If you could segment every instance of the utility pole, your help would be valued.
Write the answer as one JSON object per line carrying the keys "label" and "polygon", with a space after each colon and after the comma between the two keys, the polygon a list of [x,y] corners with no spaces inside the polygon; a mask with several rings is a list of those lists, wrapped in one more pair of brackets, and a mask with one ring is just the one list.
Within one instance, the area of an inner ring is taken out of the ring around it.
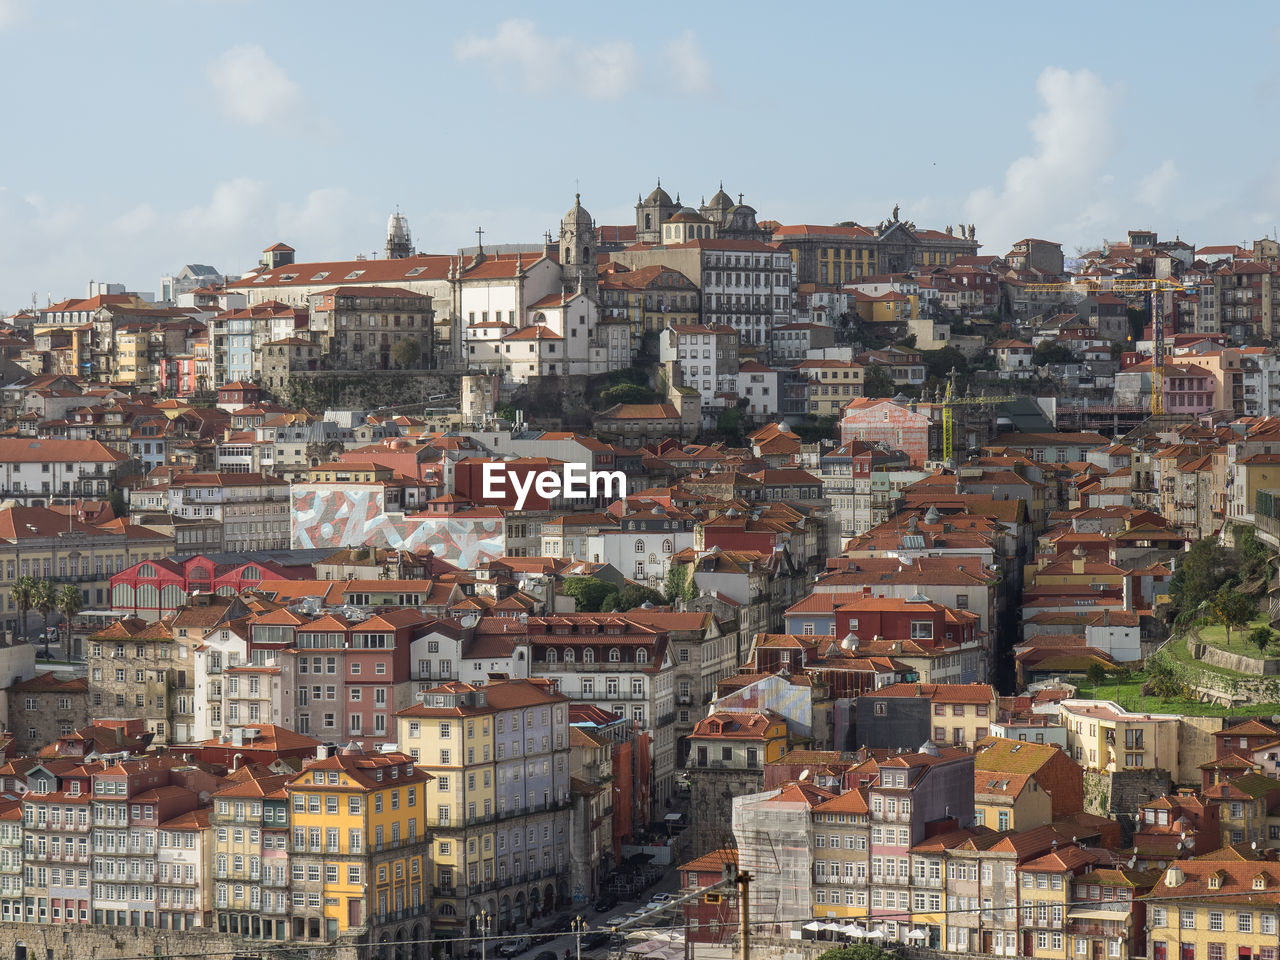
{"label": "utility pole", "polygon": [[740,960],[750,960],[750,885],[753,879],[752,875],[746,871],[742,871],[737,874],[735,882],[738,888],[740,928]]}

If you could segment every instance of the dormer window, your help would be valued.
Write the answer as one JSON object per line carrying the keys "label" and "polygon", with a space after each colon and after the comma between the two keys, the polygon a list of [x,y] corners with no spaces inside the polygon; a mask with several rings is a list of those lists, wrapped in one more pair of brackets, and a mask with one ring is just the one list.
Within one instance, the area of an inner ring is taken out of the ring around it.
{"label": "dormer window", "polygon": [[620,662],[621,658],[619,649],[615,647],[609,649],[608,659],[610,663],[615,663]]}
{"label": "dormer window", "polygon": [[1264,876],[1260,875],[1253,879],[1253,883],[1252,885],[1254,890],[1266,890],[1266,880]]}
{"label": "dormer window", "polygon": [[1221,876],[1218,874],[1213,874],[1208,879],[1208,888],[1211,890],[1217,890],[1221,888]]}

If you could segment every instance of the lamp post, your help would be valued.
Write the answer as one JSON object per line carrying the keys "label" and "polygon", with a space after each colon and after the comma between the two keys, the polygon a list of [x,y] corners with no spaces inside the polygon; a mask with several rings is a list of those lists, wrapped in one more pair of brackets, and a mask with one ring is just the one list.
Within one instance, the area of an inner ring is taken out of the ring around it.
{"label": "lamp post", "polygon": [[487,931],[489,928],[491,920],[491,914],[486,910],[482,909],[472,918],[480,934],[481,960],[485,960],[485,943]]}
{"label": "lamp post", "polygon": [[579,915],[571,922],[571,929],[575,936],[576,948],[576,960],[581,960],[581,941],[583,933],[587,931],[589,924]]}

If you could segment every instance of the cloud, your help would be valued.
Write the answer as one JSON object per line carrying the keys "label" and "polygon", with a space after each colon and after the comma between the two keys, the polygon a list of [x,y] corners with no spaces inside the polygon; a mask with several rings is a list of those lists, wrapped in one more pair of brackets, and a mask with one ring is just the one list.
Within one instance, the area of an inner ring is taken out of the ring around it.
{"label": "cloud", "polygon": [[1034,151],[1013,161],[1007,169],[1001,189],[986,187],[973,191],[966,202],[967,218],[977,224],[980,232],[1000,246],[1029,235],[1079,236],[1103,223],[1109,215],[1107,196],[1111,187],[1101,171],[1114,153],[1115,132],[1111,110],[1115,92],[1090,70],[1071,71],[1051,67],[1041,71],[1036,86],[1043,108],[1028,124],[1036,145]]}
{"label": "cloud", "polygon": [[269,58],[263,48],[255,44],[247,44],[228,49],[209,64],[208,77],[218,98],[221,109],[230,118],[250,125],[260,125],[284,119],[300,102],[300,89],[280,66]]}
{"label": "cloud", "polygon": [[123,283],[135,290],[156,290],[158,278],[189,262],[209,263],[228,273],[247,271],[256,263],[259,251],[278,239],[294,244],[305,259],[347,258],[382,247],[385,217],[372,202],[341,187],[324,187],[297,194],[281,194],[264,182],[249,178],[236,178],[213,184],[202,201],[183,207],[144,202],[112,208],[104,204],[85,206],[0,188],[0,259],[7,266],[0,278],[0,313],[29,302],[34,289],[41,299],[82,295],[88,279]]}
{"label": "cloud", "polygon": [[1137,196],[1140,201],[1152,207],[1160,208],[1164,206],[1170,191],[1178,179],[1178,173],[1175,163],[1170,159],[1166,159],[1161,165],[1142,177],[1138,185]]}
{"label": "cloud", "polygon": [[685,29],[678,37],[672,40],[665,46],[664,51],[668,75],[673,77],[679,89],[684,93],[694,95],[709,92],[712,87],[711,66],[697,42],[693,29]]}
{"label": "cloud", "polygon": [[485,65],[505,83],[513,73],[524,92],[535,94],[584,94],[595,99],[616,99],[631,90],[639,71],[638,57],[631,44],[621,40],[588,45],[569,37],[551,37],[540,33],[535,22],[525,19],[509,19],[499,24],[491,36],[465,38],[455,43],[455,57],[460,62],[475,61]]}

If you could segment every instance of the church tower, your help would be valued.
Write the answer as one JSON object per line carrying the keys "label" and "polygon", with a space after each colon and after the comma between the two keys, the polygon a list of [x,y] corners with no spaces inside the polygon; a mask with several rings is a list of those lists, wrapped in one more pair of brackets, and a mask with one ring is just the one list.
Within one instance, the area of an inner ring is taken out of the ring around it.
{"label": "church tower", "polygon": [[414,253],[407,218],[397,211],[389,217],[385,250],[386,259],[401,259],[411,257]]}
{"label": "church tower", "polygon": [[658,243],[662,242],[662,225],[680,209],[662,187],[659,179],[656,188],[642,201],[638,200],[636,207],[636,242]]}
{"label": "church tower", "polygon": [[565,293],[572,293],[580,289],[594,300],[597,296],[598,284],[598,272],[596,262],[596,233],[594,221],[580,202],[580,194],[575,194],[575,204],[566,214],[561,223],[559,249],[563,288]]}

